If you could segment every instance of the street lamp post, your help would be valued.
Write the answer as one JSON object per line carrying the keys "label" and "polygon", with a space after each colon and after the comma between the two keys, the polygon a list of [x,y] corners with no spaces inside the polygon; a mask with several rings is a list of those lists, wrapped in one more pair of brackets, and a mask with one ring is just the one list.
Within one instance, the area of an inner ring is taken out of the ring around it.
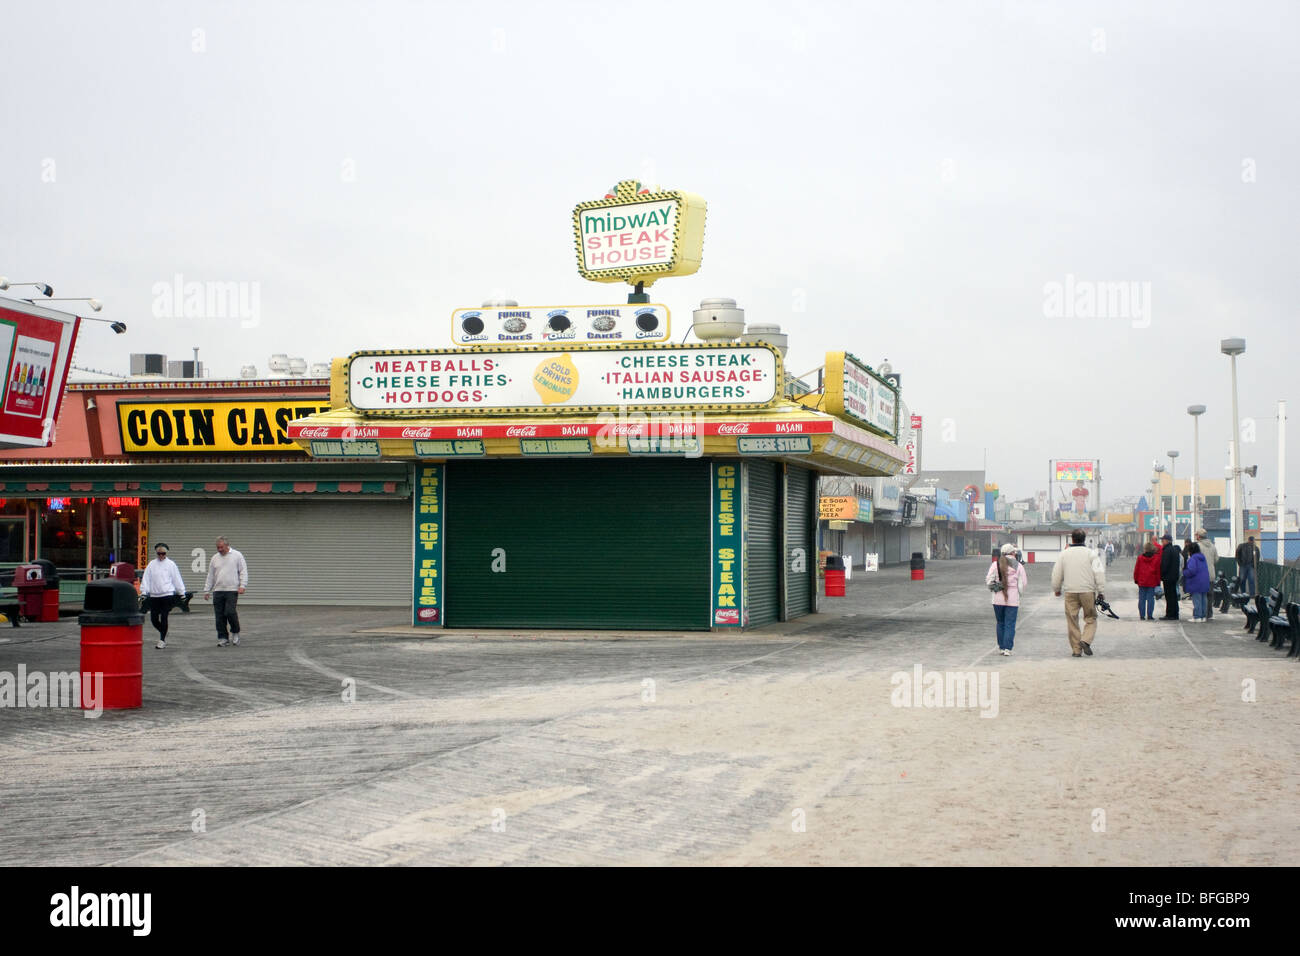
{"label": "street lamp post", "polygon": [[1244,353],[1246,346],[1244,338],[1221,339],[1221,352],[1231,358],[1232,408],[1232,456],[1233,484],[1231,522],[1231,546],[1234,553],[1241,543],[1242,535],[1242,516],[1243,508],[1241,488],[1241,462],[1239,444],[1240,425],[1238,415],[1238,395],[1236,361],[1237,356]]}
{"label": "street lamp post", "polygon": [[1162,491],[1161,487],[1162,483],[1162,476],[1165,469],[1163,464],[1156,461],[1154,464],[1154,470],[1156,474],[1158,510],[1157,531],[1156,537],[1159,539],[1163,535],[1165,517]]}
{"label": "street lamp post", "polygon": [[1190,405],[1187,409],[1188,414],[1193,417],[1194,427],[1194,440],[1191,514],[1192,522],[1192,535],[1195,539],[1197,529],[1201,527],[1199,513],[1199,418],[1206,410],[1205,405]]}
{"label": "street lamp post", "polygon": [[[1157,498],[1158,492],[1158,475],[1153,473],[1151,480],[1151,493],[1149,510],[1158,515],[1158,502]],[[1154,525],[1154,538],[1158,539],[1160,535],[1158,517]]]}
{"label": "street lamp post", "polygon": [[1176,479],[1176,460],[1180,453],[1176,450],[1171,450],[1166,453],[1171,461],[1171,512],[1170,531],[1174,538],[1178,539],[1177,530],[1177,517],[1178,509]]}

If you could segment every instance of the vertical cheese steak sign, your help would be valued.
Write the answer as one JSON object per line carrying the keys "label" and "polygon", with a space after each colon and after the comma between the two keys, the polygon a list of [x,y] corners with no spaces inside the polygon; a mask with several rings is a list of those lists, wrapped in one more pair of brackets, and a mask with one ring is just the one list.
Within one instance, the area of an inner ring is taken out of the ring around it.
{"label": "vertical cheese steak sign", "polygon": [[657,278],[693,274],[701,264],[706,203],[701,197],[681,191],[651,191],[633,180],[619,182],[603,199],[577,204],[573,217],[579,272],[586,279],[603,282],[653,283]]}
{"label": "vertical cheese steak sign", "polygon": [[574,346],[563,348],[512,347],[451,352],[357,352],[347,362],[349,404],[355,409],[379,415],[475,414],[585,412],[601,409],[699,407],[718,409],[740,409],[770,406],[780,398],[782,374],[779,352],[767,345]]}

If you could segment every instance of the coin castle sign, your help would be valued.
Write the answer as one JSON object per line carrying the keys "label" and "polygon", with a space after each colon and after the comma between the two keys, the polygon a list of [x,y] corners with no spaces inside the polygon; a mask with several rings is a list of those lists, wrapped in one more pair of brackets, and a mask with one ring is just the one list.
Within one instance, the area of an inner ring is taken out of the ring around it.
{"label": "coin castle sign", "polygon": [[579,272],[586,279],[602,282],[626,282],[635,286],[648,286],[661,277],[688,275],[697,271],[701,263],[706,204],[701,197],[681,191],[651,191],[632,179],[619,183],[600,200],[579,203],[574,210],[573,221]]}

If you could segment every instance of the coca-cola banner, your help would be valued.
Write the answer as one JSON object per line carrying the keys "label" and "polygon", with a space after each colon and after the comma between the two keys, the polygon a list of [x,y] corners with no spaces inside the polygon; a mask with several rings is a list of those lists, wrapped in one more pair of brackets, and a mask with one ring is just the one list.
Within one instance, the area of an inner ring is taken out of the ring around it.
{"label": "coca-cola banner", "polygon": [[764,407],[775,404],[781,397],[782,370],[778,351],[766,345],[576,346],[561,349],[511,348],[448,352],[357,352],[348,358],[348,396],[352,408],[379,415],[475,414],[584,412],[620,408],[659,409],[688,407],[719,410]]}
{"label": "coca-cola banner", "polygon": [[[593,438],[599,441],[622,438],[641,438],[657,436],[761,436],[828,435],[835,431],[837,425],[831,419],[785,421],[763,420],[733,421],[700,420],[667,420],[643,415],[622,421],[612,413],[604,412],[592,421],[572,420],[526,424],[455,424],[410,426],[399,424],[289,424],[288,434],[292,439],[412,440],[417,454],[426,457],[442,457],[442,450],[435,454],[420,449],[435,440],[458,439],[455,454],[483,453],[480,438]],[[772,446],[771,451],[788,451],[794,449]],[[681,416],[662,413],[669,419]],[[757,450],[742,447],[741,451]]]}
{"label": "coca-cola banner", "polygon": [[52,442],[53,427],[61,401],[79,321],[77,317],[26,303],[0,299],[0,354],[7,360],[5,381],[0,387],[0,448],[47,446]]}

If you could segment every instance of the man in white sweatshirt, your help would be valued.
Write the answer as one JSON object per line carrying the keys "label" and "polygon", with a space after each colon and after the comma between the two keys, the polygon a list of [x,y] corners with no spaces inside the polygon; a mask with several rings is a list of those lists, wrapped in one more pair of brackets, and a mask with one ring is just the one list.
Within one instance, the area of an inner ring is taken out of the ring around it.
{"label": "man in white sweatshirt", "polygon": [[217,554],[210,559],[204,587],[204,600],[213,600],[216,619],[217,647],[225,647],[232,644],[238,646],[240,639],[240,624],[237,613],[238,595],[245,592],[248,578],[245,560],[240,552],[231,548],[223,535],[216,540]]}
{"label": "man in white sweatshirt", "polygon": [[[1064,589],[1068,634],[1073,657],[1092,656],[1091,644],[1095,636],[1097,621],[1095,600],[1103,593],[1105,584],[1104,567],[1096,554],[1085,546],[1086,534],[1082,529],[1072,531],[1072,545],[1063,552],[1053,568],[1052,587],[1056,596],[1061,596]],[[1078,620],[1079,610],[1083,610],[1084,626],[1081,635]]]}
{"label": "man in white sweatshirt", "polygon": [[154,647],[165,650],[168,630],[168,617],[176,596],[184,596],[186,592],[184,583],[176,563],[167,557],[168,547],[163,541],[155,544],[156,560],[147,565],[141,580],[140,593],[148,602],[151,623],[159,633],[159,640]]}

